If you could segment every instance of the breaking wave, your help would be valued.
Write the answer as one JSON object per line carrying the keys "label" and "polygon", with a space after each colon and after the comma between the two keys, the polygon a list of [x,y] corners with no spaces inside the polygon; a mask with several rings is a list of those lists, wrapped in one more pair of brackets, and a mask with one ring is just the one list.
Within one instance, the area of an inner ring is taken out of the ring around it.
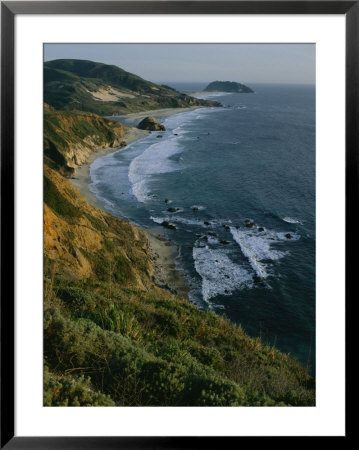
{"label": "breaking wave", "polygon": [[193,250],[193,257],[195,268],[202,280],[201,292],[204,300],[207,302],[212,298],[218,295],[230,295],[233,291],[241,289],[245,287],[250,287],[253,282],[253,278],[248,271],[232,261],[229,257],[226,250],[212,249],[207,246],[199,246],[198,240]]}
{"label": "breaking wave", "polygon": [[263,279],[267,278],[268,274],[266,265],[263,261],[275,261],[289,254],[287,251],[282,251],[272,248],[273,244],[283,241],[297,240],[300,239],[300,235],[294,233],[278,232],[273,232],[268,230],[262,231],[255,230],[247,231],[239,230],[231,226],[230,228],[233,238],[240,247],[242,252],[245,256],[258,276]]}

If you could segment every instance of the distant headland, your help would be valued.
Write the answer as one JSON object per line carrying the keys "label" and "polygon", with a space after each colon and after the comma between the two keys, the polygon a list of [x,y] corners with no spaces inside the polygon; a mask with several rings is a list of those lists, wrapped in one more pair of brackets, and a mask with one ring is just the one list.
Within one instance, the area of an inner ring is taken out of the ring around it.
{"label": "distant headland", "polygon": [[207,92],[210,91],[225,92],[242,93],[255,93],[252,89],[245,85],[241,83],[230,81],[215,81],[208,84],[208,86],[203,90]]}

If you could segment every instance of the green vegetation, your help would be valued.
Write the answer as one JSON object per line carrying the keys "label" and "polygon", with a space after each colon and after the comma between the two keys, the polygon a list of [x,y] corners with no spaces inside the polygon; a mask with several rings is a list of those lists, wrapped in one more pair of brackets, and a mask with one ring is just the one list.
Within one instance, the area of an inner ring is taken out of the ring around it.
{"label": "green vegetation", "polygon": [[218,102],[196,99],[167,86],[161,86],[145,80],[116,66],[83,60],[61,59],[44,63],[44,101],[51,106],[59,110],[76,111],[88,111],[103,115],[116,115],[134,112],[164,108],[177,108],[193,106],[222,106]]}
{"label": "green vegetation", "polygon": [[47,366],[45,366],[44,373],[44,406],[115,406],[115,403],[107,396],[101,393],[94,392],[91,387],[91,380],[82,376],[74,378],[72,375],[55,376],[49,372]]}
{"label": "green vegetation", "polygon": [[52,278],[50,270],[45,278],[45,311],[44,315],[45,347],[45,404],[50,405],[70,404],[117,405],[129,406],[172,405],[203,406],[296,405],[314,405],[314,381],[298,363],[273,348],[262,344],[259,339],[248,338],[242,329],[229,322],[225,317],[218,317],[214,313],[201,311],[184,300],[175,297],[164,291],[148,292],[121,288],[115,276],[105,282],[92,279],[71,282]]}
{"label": "green vegetation", "polygon": [[242,83],[226,81],[213,81],[203,90],[206,91],[230,92],[237,93],[253,93],[254,91],[250,88]]}
{"label": "green vegetation", "polygon": [[80,216],[79,210],[62,195],[56,187],[52,180],[45,175],[44,178],[44,201],[52,210],[56,211],[59,216],[66,219],[69,219]]}

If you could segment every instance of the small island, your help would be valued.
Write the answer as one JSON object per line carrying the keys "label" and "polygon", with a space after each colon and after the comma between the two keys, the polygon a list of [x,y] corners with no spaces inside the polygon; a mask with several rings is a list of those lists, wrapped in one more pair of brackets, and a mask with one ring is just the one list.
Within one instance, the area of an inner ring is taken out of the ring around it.
{"label": "small island", "polygon": [[241,83],[228,81],[214,81],[209,84],[204,90],[204,91],[211,92],[215,91],[220,92],[244,93],[255,93],[252,89],[245,85]]}

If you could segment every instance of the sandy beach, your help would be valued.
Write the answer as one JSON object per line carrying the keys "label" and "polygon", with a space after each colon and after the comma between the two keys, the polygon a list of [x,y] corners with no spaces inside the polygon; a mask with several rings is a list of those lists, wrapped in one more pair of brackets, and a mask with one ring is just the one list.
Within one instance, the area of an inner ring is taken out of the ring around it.
{"label": "sandy beach", "polygon": [[[167,289],[174,294],[183,298],[187,297],[189,290],[182,274],[176,267],[176,258],[178,255],[178,247],[165,238],[163,229],[158,227],[151,230],[145,229],[141,229],[146,233],[155,268],[155,284],[162,288]],[[120,148],[110,148],[100,149],[92,153],[86,162],[77,168],[73,177],[70,181],[84,196],[89,203],[98,208],[103,209],[103,205],[95,195],[89,190],[90,174],[90,165],[98,158],[117,151],[125,151],[127,147]],[[157,120],[164,117],[198,108],[171,108],[131,114],[123,117],[131,116],[131,120],[139,120],[150,115]],[[146,130],[142,130],[132,127],[127,127],[125,133],[124,140],[129,144],[148,135],[150,132]]]}
{"label": "sandy beach", "polygon": [[[116,116],[120,121],[123,120],[126,122],[128,121],[133,122],[137,121],[139,122],[146,117],[151,116],[154,120],[159,121],[164,118],[172,115],[197,109],[202,108],[202,107],[197,105],[192,107],[182,108],[169,108],[143,111],[143,112],[132,113],[125,115]],[[106,118],[111,119],[111,116]]]}
{"label": "sandy beach", "polygon": [[[85,163],[77,167],[73,176],[70,181],[84,196],[89,203],[94,206],[102,209],[102,204],[94,194],[89,190],[90,174],[90,166],[96,159],[118,151],[124,151],[127,147],[118,148],[109,147],[107,148],[99,149],[91,154]],[[150,132],[146,130],[142,130],[132,127],[131,128],[127,127],[125,131],[124,141],[126,141],[127,145],[134,141],[147,136]]]}
{"label": "sandy beach", "polygon": [[162,230],[144,230],[149,240],[149,246],[154,263],[155,269],[154,281],[156,285],[162,288],[170,290],[174,294],[184,298],[188,296],[189,289],[185,282],[184,278],[181,272],[177,269],[175,261],[178,254],[178,247],[168,240],[162,235]]}

